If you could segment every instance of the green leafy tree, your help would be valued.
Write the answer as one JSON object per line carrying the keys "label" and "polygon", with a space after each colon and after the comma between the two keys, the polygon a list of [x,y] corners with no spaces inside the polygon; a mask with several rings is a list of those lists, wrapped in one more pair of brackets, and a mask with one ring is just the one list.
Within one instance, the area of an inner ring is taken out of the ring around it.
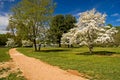
{"label": "green leafy tree", "polygon": [[6,44],[7,39],[7,35],[5,34],[0,34],[0,46],[5,46]]}
{"label": "green leafy tree", "polygon": [[113,25],[112,24],[108,24],[108,26],[113,27]]}
{"label": "green leafy tree", "polygon": [[44,25],[48,25],[52,16],[52,13],[53,15],[55,5],[53,1],[51,0],[22,0],[22,1],[18,3],[15,7],[12,8],[12,10],[13,16],[12,14],[10,22],[14,22],[15,23],[14,26],[15,26],[17,35],[19,35],[21,37],[30,39],[33,43],[35,48],[35,51],[37,51],[36,39],[38,38],[39,34],[39,32],[40,28],[44,26]]}
{"label": "green leafy tree", "polygon": [[76,26],[73,24],[77,22],[75,17],[72,17],[74,16],[67,14],[69,15],[65,15],[65,23],[64,21],[65,25],[65,32],[64,30],[65,33],[69,31],[68,30]]}
{"label": "green leafy tree", "polygon": [[74,24],[76,21],[75,17],[74,17],[71,15],[64,15],[66,16],[62,15],[58,15],[54,16],[52,20],[51,25],[49,32],[50,36],[50,41],[51,39],[52,43],[58,43],[60,48],[61,46],[61,40],[62,34],[68,32],[68,30],[69,30],[74,27],[75,27]]}
{"label": "green leafy tree", "polygon": [[115,40],[115,44],[116,46],[120,46],[120,26],[116,27],[118,31],[118,33],[114,36]]}

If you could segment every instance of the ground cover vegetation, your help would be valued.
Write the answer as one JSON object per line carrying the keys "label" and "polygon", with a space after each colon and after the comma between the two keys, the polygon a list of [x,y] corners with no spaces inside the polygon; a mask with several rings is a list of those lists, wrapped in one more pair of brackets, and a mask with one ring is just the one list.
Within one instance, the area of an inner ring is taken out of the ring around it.
{"label": "ground cover vegetation", "polygon": [[0,46],[0,80],[26,80],[23,76],[21,71],[17,68],[16,68],[15,64],[11,61],[10,54],[9,56],[8,52],[10,48],[1,48]]}
{"label": "ground cover vegetation", "polygon": [[10,48],[0,48],[0,62],[7,61],[9,61],[11,59],[8,53],[9,49]]}
{"label": "ground cover vegetation", "polygon": [[91,80],[119,80],[120,78],[119,76],[120,72],[120,63],[119,65],[120,57],[120,48],[104,48],[96,47],[94,48],[94,52],[91,56],[89,53],[89,49],[88,51],[87,47],[82,47],[80,48],[43,48],[42,47],[41,52],[33,52],[35,51],[31,48],[18,48],[17,50],[26,55],[32,57],[39,59],[48,63],[55,66],[59,66],[60,68],[68,70],[69,69],[76,70],[85,75],[88,75]]}

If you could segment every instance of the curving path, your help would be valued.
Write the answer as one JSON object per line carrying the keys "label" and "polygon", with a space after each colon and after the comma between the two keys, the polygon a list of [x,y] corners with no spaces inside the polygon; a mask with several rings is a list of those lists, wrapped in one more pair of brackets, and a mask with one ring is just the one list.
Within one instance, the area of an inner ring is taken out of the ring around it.
{"label": "curving path", "polygon": [[13,60],[23,73],[24,76],[29,80],[88,80],[86,79],[85,79],[79,76],[77,76],[67,72],[68,71],[65,71],[54,66],[52,66],[43,62],[39,60],[34,58],[28,57],[20,53],[14,48],[15,49],[10,49],[9,52],[10,55]]}

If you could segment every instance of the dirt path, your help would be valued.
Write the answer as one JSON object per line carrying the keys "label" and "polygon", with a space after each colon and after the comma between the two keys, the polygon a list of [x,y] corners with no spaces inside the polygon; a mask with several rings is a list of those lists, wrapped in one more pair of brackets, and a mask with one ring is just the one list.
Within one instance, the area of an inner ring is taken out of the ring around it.
{"label": "dirt path", "polygon": [[86,79],[85,79],[79,76],[74,75],[70,73],[68,73],[68,72],[58,68],[45,63],[37,59],[31,58],[26,56],[22,54],[17,51],[15,50],[17,49],[10,49],[9,52],[11,57],[16,64],[21,70],[22,71],[24,76],[29,80],[88,80]]}

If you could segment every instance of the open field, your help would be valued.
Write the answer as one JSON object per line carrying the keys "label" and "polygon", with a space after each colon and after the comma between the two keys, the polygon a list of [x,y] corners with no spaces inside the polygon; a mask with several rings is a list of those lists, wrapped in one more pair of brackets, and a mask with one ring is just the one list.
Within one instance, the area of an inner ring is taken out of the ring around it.
{"label": "open field", "polygon": [[28,56],[37,58],[42,60],[52,65],[59,66],[59,67],[67,70],[70,69],[74,70],[78,70],[80,73],[85,74],[92,77],[91,80],[119,80],[120,78],[120,48],[96,48],[94,49],[95,53],[92,55],[90,55],[86,52],[88,52],[88,49],[85,47],[81,48],[43,48],[42,47],[41,52],[34,52],[32,48],[18,48],[18,52],[19,51]]}

